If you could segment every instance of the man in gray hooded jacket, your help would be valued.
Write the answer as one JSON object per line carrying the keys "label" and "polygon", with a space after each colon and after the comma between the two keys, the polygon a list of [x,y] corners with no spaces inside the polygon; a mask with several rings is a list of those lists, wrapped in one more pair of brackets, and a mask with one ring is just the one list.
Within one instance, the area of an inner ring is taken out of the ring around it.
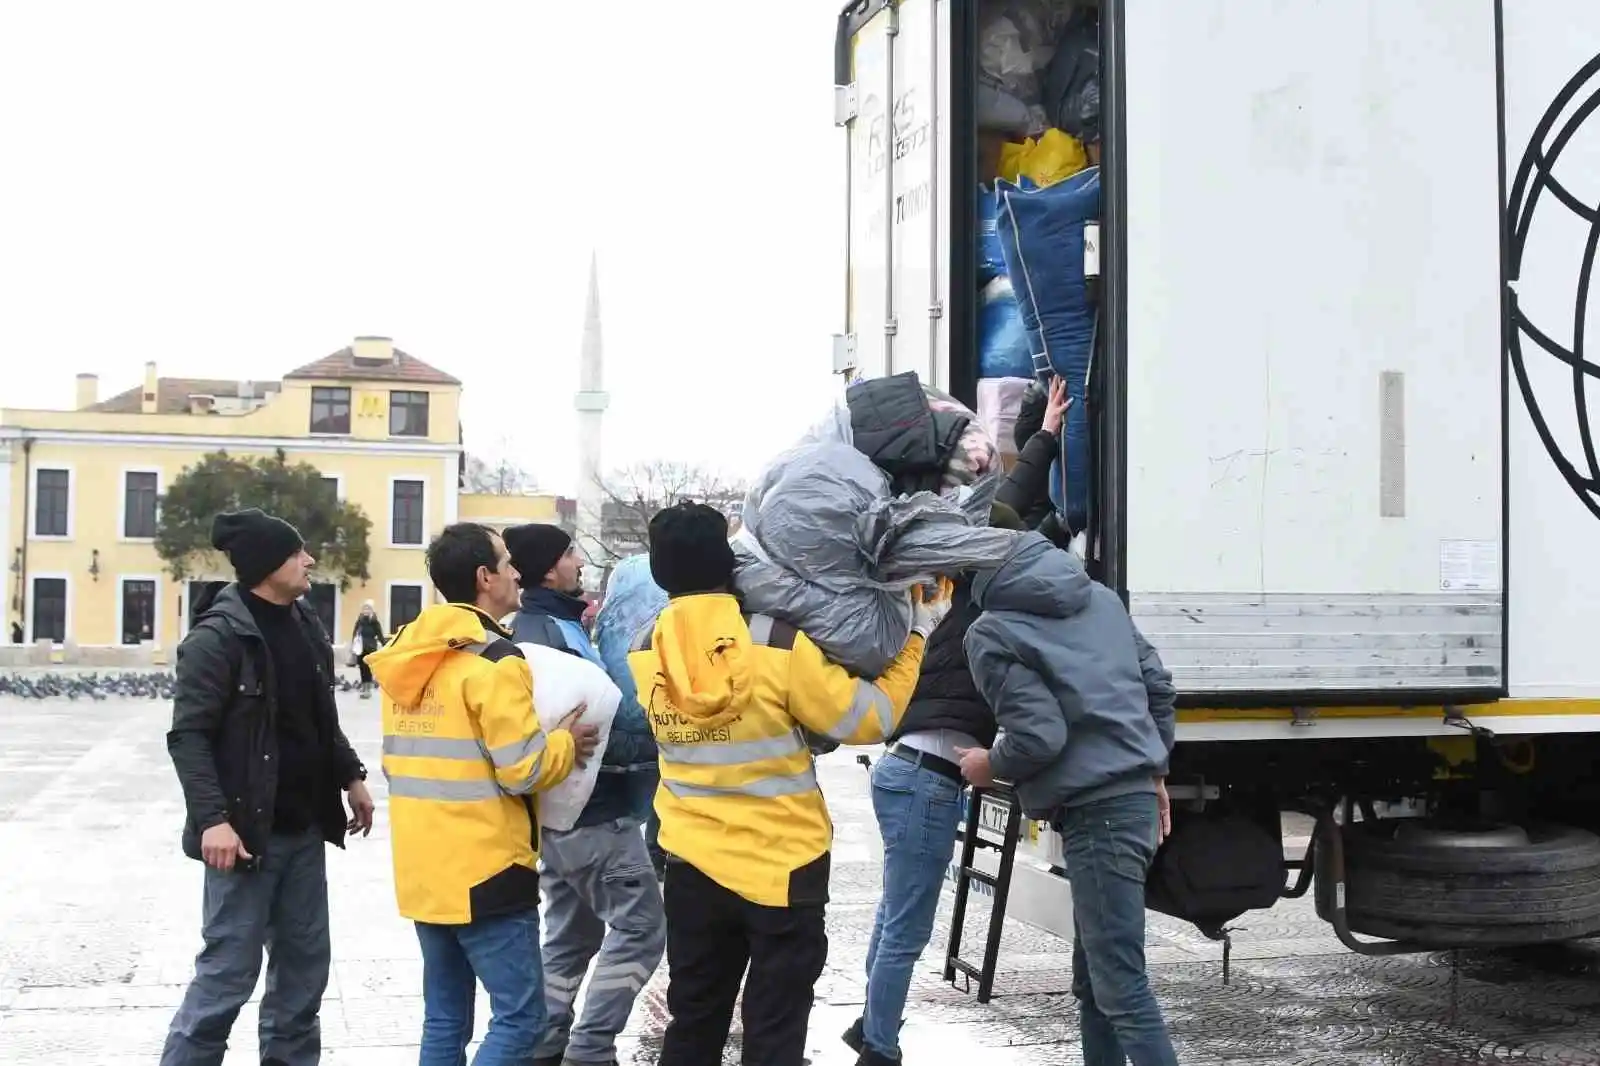
{"label": "man in gray hooded jacket", "polygon": [[1050,820],[1062,837],[1074,907],[1074,995],[1079,1001],[1084,1060],[1090,1066],[1128,1061],[1135,1066],[1176,1066],[1177,1059],[1145,972],[1145,879],[1156,851],[1171,825],[1164,780],[1175,735],[1175,691],[1170,675],[1112,590],[1090,579],[1078,559],[1035,533],[1022,537],[1000,567],[975,579],[972,597],[983,613],[969,629],[964,642],[975,683],[996,714],[1002,734],[990,749],[962,749],[962,774],[980,788],[1002,778],[1013,784],[1028,816]]}

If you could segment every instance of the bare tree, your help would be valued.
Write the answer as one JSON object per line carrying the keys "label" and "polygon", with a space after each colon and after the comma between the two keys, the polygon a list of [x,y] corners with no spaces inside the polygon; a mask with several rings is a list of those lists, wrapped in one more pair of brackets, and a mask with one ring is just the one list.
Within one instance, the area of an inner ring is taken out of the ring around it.
{"label": "bare tree", "polygon": [[530,471],[515,462],[503,453],[495,457],[486,457],[470,454],[466,456],[463,466],[461,487],[464,492],[501,496],[520,495],[536,490],[536,481]]}
{"label": "bare tree", "polygon": [[744,482],[703,466],[681,462],[658,460],[631,465],[599,479],[602,507],[600,516],[588,516],[599,529],[598,539],[586,537],[584,546],[594,560],[607,569],[622,558],[647,550],[647,525],[659,510],[687,500],[709,504],[728,515],[733,524],[738,520],[748,488]]}

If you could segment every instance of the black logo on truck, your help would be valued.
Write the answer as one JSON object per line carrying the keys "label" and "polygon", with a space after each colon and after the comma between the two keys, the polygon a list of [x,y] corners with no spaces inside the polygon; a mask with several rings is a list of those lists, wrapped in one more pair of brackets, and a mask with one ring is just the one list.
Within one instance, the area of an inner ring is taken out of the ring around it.
{"label": "black logo on truck", "polygon": [[[1508,311],[1507,356],[1530,417],[1547,452],[1571,488],[1593,515],[1600,519],[1600,463],[1591,425],[1589,387],[1600,381],[1600,363],[1589,353],[1600,350],[1587,334],[1586,325],[1600,239],[1600,204],[1584,202],[1558,178],[1557,165],[1566,149],[1600,105],[1600,56],[1594,57],[1568,81],[1541,117],[1518,164],[1508,196],[1506,230],[1509,237],[1506,298]],[[1536,324],[1521,308],[1515,286],[1520,277],[1529,233],[1537,215],[1541,227],[1582,228],[1588,233],[1574,286],[1571,348],[1562,345],[1547,331],[1554,323]],[[1578,432],[1578,454],[1571,454],[1553,434],[1543,405],[1558,403],[1566,391],[1537,393],[1528,374],[1528,359],[1555,358],[1570,370],[1571,395]],[[1567,115],[1568,107],[1581,95],[1584,101]]]}

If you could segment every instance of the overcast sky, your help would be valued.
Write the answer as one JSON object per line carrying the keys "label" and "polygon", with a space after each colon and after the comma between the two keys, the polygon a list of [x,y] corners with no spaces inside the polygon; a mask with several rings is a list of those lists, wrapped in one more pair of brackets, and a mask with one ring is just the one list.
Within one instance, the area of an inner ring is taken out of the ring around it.
{"label": "overcast sky", "polygon": [[573,404],[588,255],[599,253],[609,389],[605,465],[656,457],[706,462],[746,475],[822,413],[834,393],[828,337],[840,324],[841,135],[831,126],[831,55],[837,0],[741,4],[470,2],[460,4],[289,0],[254,7],[197,0],[0,3],[0,406],[71,406],[75,372],[98,372],[103,396],[135,385],[152,358],[163,376],[272,378],[369,333],[392,335],[399,346],[464,380],[467,446],[492,452],[503,437],[548,490],[576,489]]}

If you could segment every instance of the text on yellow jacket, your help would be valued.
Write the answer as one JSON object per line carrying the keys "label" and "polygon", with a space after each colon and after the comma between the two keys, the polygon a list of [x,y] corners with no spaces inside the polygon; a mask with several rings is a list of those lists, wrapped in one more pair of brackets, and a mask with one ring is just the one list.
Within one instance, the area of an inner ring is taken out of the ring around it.
{"label": "text on yellow jacket", "polygon": [[537,907],[539,831],[536,794],[565,780],[575,763],[575,741],[566,729],[543,733],[533,707],[531,668],[504,628],[471,606],[448,604],[429,607],[366,660],[382,693],[383,745],[382,765],[388,787],[394,874],[400,914],[415,921],[461,925],[480,918]]}
{"label": "text on yellow jacket", "polygon": [[628,660],[660,751],[661,782],[655,797],[661,847],[731,891],[759,905],[782,906],[826,903],[833,829],[802,728],[850,745],[882,743],[902,718],[920,672],[925,640],[916,633],[877,682],[858,679],[831,661],[803,633],[766,615],[744,616],[732,595],[708,594],[676,598],[636,640]]}

